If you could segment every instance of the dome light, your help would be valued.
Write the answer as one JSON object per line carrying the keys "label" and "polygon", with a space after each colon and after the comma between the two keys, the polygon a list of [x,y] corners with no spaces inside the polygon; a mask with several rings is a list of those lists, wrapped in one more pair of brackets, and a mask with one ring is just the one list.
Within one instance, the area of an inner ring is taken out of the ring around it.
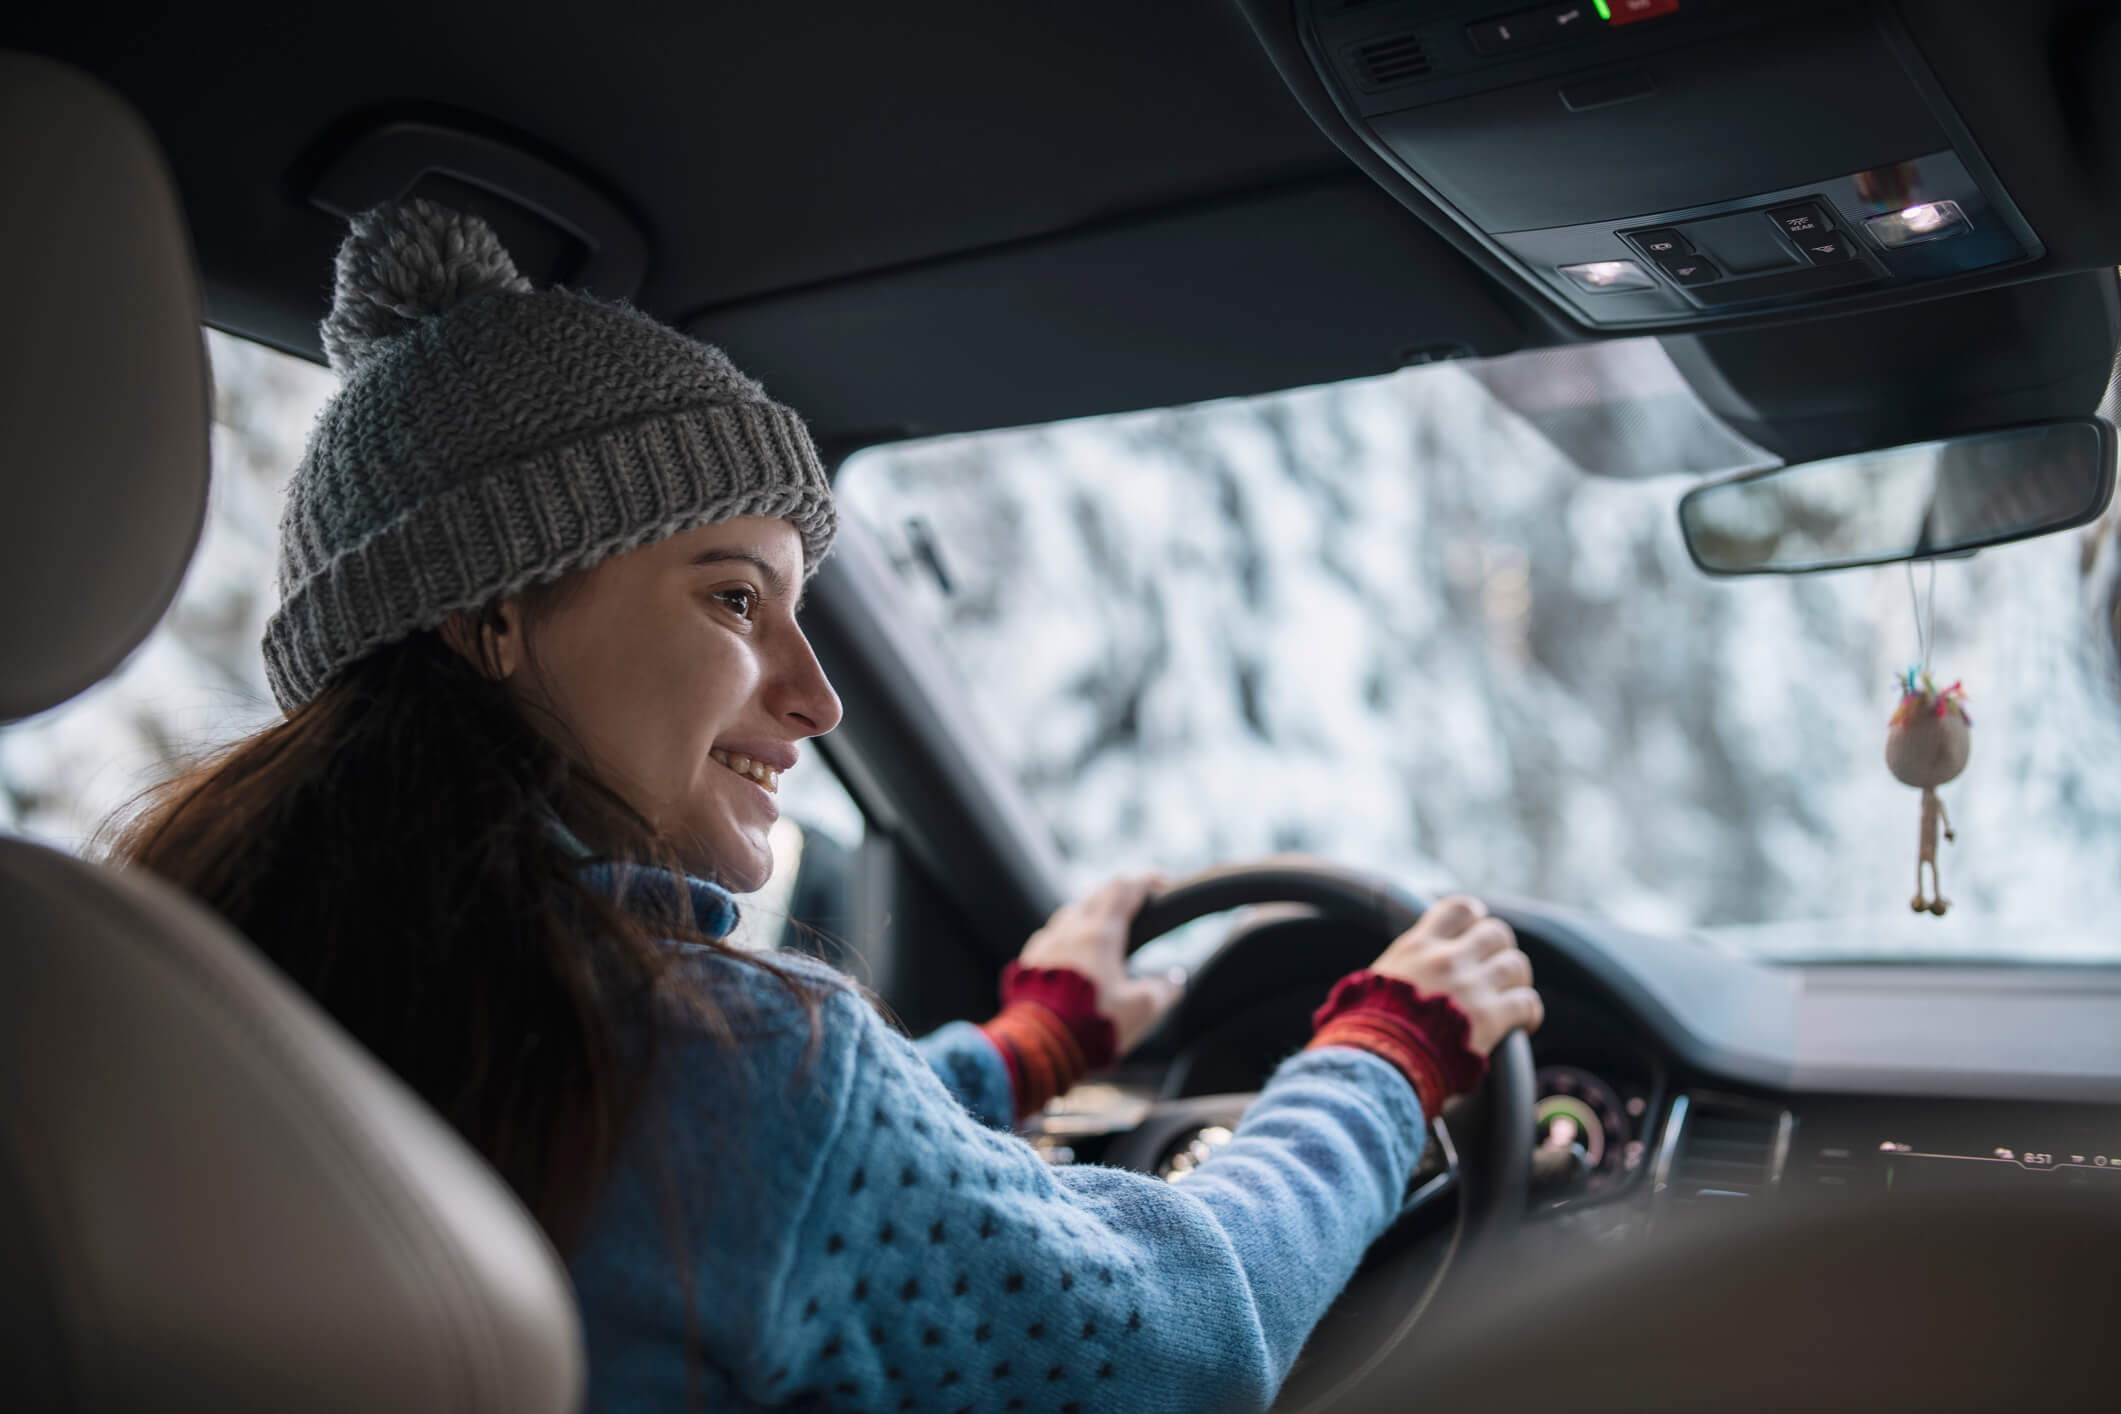
{"label": "dome light", "polygon": [[1585,290],[1600,292],[1654,288],[1657,282],[1632,260],[1611,260],[1558,267],[1562,273]]}
{"label": "dome light", "polygon": [[1895,248],[1958,235],[1971,228],[1962,210],[1956,202],[1946,200],[1910,205],[1899,211],[1869,218],[1865,222],[1866,229],[1885,248]]}

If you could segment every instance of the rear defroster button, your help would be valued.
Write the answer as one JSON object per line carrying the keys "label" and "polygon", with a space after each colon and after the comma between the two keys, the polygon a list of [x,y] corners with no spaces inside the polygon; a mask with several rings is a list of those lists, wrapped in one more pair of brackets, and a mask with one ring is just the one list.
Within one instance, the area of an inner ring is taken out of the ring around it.
{"label": "rear defroster button", "polygon": [[1705,257],[1691,254],[1660,259],[1659,266],[1677,283],[1687,286],[1709,283],[1721,278],[1721,272]]}
{"label": "rear defroster button", "polygon": [[1800,243],[1826,234],[1831,231],[1831,223],[1823,214],[1818,206],[1812,203],[1799,203],[1772,209],[1766,214],[1787,237]]}

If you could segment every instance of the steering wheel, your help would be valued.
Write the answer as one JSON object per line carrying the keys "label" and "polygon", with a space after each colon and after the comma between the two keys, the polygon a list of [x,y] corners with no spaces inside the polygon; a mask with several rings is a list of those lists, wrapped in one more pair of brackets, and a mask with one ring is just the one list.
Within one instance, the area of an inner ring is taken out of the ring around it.
{"label": "steering wheel", "polygon": [[[1431,1116],[1432,1140],[1446,1159],[1441,1172],[1417,1186],[1389,1230],[1373,1245],[1362,1270],[1315,1331],[1276,1408],[1309,1411],[1337,1400],[1374,1369],[1408,1336],[1462,1250],[1500,1246],[1522,1221],[1527,1206],[1536,1106],[1534,1062],[1524,1033],[1514,1030],[1495,1045],[1481,1092],[1450,1106],[1446,1117]],[[1303,903],[1329,919],[1377,934],[1379,950],[1417,922],[1424,909],[1411,896],[1377,877],[1306,860],[1220,867],[1188,877],[1150,900],[1137,915],[1129,936],[1129,952],[1188,922],[1233,908],[1266,903]],[[1234,1127],[1254,1095],[1226,1095],[1159,1101],[1132,1132],[1113,1141],[1104,1161],[1150,1172],[1185,1134],[1214,1123]],[[1431,1230],[1444,1201],[1454,1190],[1458,1199],[1455,1229],[1439,1257],[1434,1244],[1416,1245],[1409,1238]]]}

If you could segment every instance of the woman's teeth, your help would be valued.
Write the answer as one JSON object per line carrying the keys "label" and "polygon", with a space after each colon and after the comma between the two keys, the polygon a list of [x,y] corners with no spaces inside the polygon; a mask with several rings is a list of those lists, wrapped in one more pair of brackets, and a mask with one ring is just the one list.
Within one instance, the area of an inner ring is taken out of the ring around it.
{"label": "woman's teeth", "polygon": [[712,759],[730,769],[751,779],[771,793],[778,793],[779,772],[746,756],[733,754],[716,749],[710,752]]}

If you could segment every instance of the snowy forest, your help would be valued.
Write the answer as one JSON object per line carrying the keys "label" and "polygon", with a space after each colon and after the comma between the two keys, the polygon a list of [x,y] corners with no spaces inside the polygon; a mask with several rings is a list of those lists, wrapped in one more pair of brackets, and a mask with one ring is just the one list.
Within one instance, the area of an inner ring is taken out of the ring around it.
{"label": "snowy forest", "polygon": [[[2078,958],[2121,954],[2110,920],[2121,908],[2121,726],[2102,531],[2066,533],[1941,564],[1934,572],[1932,671],[1966,683],[1975,726],[1972,765],[1944,793],[1958,835],[1941,859],[1948,918],[1911,916],[1918,801],[1882,764],[1895,676],[1917,657],[1915,622],[1932,574],[1898,567],[1783,579],[1708,580],[1687,560],[1673,506],[1697,477],[1761,459],[1704,417],[1652,340],[1472,365],[1442,365],[1334,387],[878,448],[852,459],[839,480],[846,512],[872,527],[897,562],[909,603],[942,642],[995,746],[1050,824],[1078,885],[1127,868],[1185,869],[1236,857],[1295,850],[1381,871],[1420,891],[1451,887],[1554,901],[1636,926],[1775,955],[2000,954]],[[212,334],[217,393],[213,506],[199,557],[168,620],[114,678],[56,711],[0,731],[0,826],[84,849],[113,810],[182,763],[273,718],[257,643],[271,604],[274,533],[281,491],[332,380],[321,368]],[[789,813],[849,843],[859,824],[822,772],[795,772]]]}

